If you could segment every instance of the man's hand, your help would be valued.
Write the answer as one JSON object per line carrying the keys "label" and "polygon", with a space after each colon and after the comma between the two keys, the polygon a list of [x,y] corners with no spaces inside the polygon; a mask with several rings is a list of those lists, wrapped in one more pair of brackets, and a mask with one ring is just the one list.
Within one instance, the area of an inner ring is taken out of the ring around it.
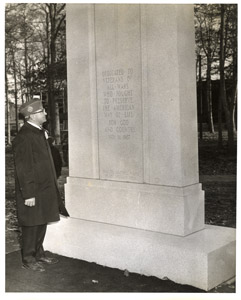
{"label": "man's hand", "polygon": [[35,197],[31,198],[25,200],[25,205],[27,206],[31,206],[29,207],[35,206]]}

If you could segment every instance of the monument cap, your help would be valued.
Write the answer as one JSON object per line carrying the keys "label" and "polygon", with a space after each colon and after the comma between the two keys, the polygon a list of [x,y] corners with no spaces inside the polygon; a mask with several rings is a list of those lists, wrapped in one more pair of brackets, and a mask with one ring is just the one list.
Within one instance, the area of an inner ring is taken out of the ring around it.
{"label": "monument cap", "polygon": [[41,100],[35,98],[21,105],[19,112],[25,117],[26,117],[36,112],[41,109],[43,109],[42,102]]}

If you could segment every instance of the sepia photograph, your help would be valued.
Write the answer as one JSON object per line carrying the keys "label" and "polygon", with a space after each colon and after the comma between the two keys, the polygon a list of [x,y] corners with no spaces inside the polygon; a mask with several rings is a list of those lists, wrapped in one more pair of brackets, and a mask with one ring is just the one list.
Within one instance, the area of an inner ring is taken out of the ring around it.
{"label": "sepia photograph", "polygon": [[4,103],[4,171],[3,235],[5,268],[2,286],[4,296],[25,299],[42,299],[41,293],[50,293],[60,300],[66,292],[68,297],[111,297],[128,298],[173,299],[179,298],[202,299],[220,295],[221,299],[230,299],[238,296],[236,244],[238,212],[237,160],[238,124],[238,3],[232,2],[124,2],[27,2],[10,1],[2,4],[4,33],[3,39],[4,63],[3,93]]}

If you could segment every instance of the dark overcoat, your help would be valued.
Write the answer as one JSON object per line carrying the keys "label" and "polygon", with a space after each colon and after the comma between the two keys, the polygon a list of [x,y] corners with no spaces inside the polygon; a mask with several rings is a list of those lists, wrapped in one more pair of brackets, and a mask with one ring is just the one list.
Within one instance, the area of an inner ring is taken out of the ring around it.
{"label": "dark overcoat", "polygon": [[[18,222],[20,226],[32,226],[44,224],[60,220],[59,213],[64,207],[60,196],[53,161],[48,142],[45,137],[44,131],[37,128],[28,123],[25,123],[20,130],[13,142],[13,149],[15,168],[16,198]],[[24,204],[25,200],[34,197],[35,197],[35,206],[29,207]]]}

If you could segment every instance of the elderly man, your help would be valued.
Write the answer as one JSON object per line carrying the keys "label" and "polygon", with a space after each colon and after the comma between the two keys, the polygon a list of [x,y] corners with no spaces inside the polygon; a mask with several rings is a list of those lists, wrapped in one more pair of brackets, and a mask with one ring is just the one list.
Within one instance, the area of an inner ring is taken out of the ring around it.
{"label": "elderly man", "polygon": [[20,113],[24,116],[26,121],[20,130],[13,142],[13,149],[15,168],[16,196],[17,212],[19,226],[22,226],[22,262],[24,268],[41,272],[45,271],[44,264],[53,264],[58,262],[56,258],[47,257],[44,251],[43,244],[48,222],[60,221],[59,212],[68,217],[67,211],[65,208],[61,199],[58,187],[53,160],[51,154],[50,148],[47,139],[47,132],[42,128],[42,124],[46,121],[46,113],[42,105],[42,102],[37,99],[34,99],[20,106]]}

